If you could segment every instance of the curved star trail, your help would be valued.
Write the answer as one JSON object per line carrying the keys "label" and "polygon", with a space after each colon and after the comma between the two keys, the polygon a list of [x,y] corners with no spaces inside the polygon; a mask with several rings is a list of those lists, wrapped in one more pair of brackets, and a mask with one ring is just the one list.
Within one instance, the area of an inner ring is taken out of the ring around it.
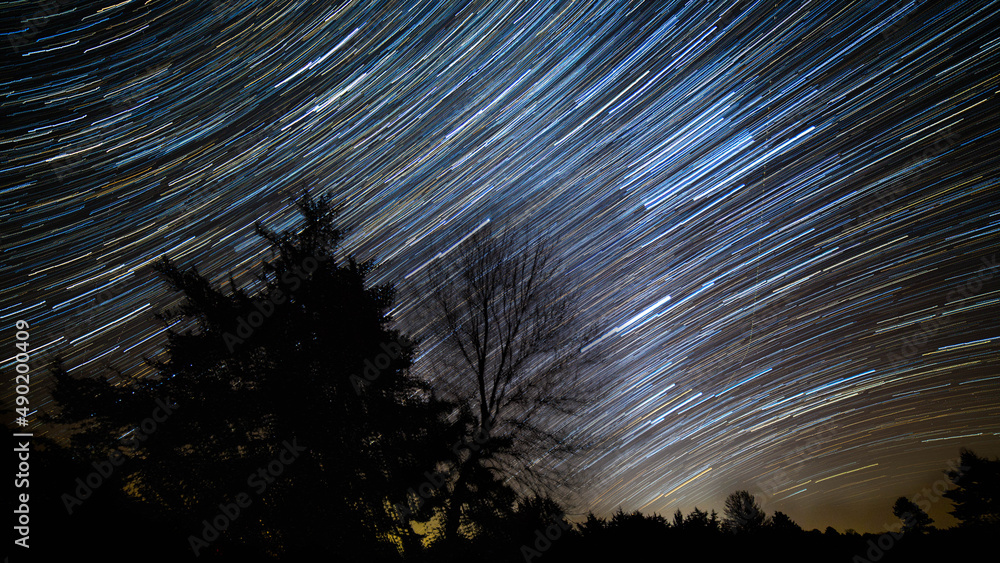
{"label": "curved star trail", "polygon": [[[4,367],[11,367],[15,318],[31,321],[33,350],[63,355],[73,374],[95,373],[106,364],[142,376],[141,358],[162,352],[163,330],[150,315],[180,302],[146,267],[164,254],[222,280],[230,272],[245,283],[265,252],[252,227],[259,220],[278,230],[295,224],[291,195],[306,186],[337,194],[352,233],[343,250],[384,264],[374,282],[395,281],[403,297],[394,312],[404,330],[423,335],[417,274],[485,221],[548,230],[580,297],[580,315],[598,334],[588,346],[605,360],[584,374],[585,386],[603,390],[582,420],[558,420],[596,448],[568,462],[584,484],[574,499],[576,511],[718,509],[735,488],[750,488],[769,511],[782,510],[805,526],[883,530],[893,499],[930,487],[963,445],[982,455],[1000,455],[998,200],[999,2],[757,2],[557,3],[502,1],[474,3],[142,2],[91,4],[6,2],[1,37],[8,63],[3,76],[2,308]],[[49,407],[49,383],[33,379],[32,407]],[[949,523],[947,501],[929,511],[941,523]]]}

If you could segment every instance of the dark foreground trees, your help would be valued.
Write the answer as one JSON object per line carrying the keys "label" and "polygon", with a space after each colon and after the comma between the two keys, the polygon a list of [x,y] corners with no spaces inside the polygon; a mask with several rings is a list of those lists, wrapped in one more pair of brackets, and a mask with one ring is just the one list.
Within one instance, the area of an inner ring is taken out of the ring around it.
{"label": "dark foreground trees", "polygon": [[726,499],[724,511],[724,525],[727,530],[734,533],[747,533],[760,532],[768,523],[768,518],[752,494],[744,489],[731,493]]}
{"label": "dark foreground trees", "polygon": [[920,534],[925,533],[933,529],[933,519],[915,503],[905,497],[898,497],[893,507],[893,514],[901,520],[903,533],[913,533]]}
{"label": "dark foreground trees", "polygon": [[[156,372],[145,378],[114,377],[77,378],[58,368],[55,398],[62,407],[55,421],[83,425],[86,431],[73,437],[72,450],[82,457],[102,458],[119,451],[128,462],[117,475],[121,492],[158,510],[161,519],[188,533],[175,539],[202,557],[270,554],[291,559],[324,554],[350,558],[396,557],[400,548],[420,549],[407,517],[400,518],[391,506],[406,500],[407,490],[425,479],[423,471],[446,456],[448,447],[458,438],[458,427],[444,420],[454,406],[436,399],[427,385],[408,375],[415,344],[390,326],[394,291],[388,286],[367,287],[366,278],[374,265],[334,258],[343,233],[333,226],[331,200],[306,198],[299,205],[305,222],[301,230],[277,233],[258,225],[258,233],[270,243],[272,252],[254,283],[240,288],[231,278],[226,292],[193,268],[182,268],[164,257],[155,271],[186,298],[179,318],[163,319],[169,326],[166,355],[149,363]],[[167,416],[160,409],[156,429],[136,427],[161,403],[176,405]]]}
{"label": "dark foreground trees", "polygon": [[[962,468],[951,475],[958,488],[944,495],[953,500],[964,527],[896,540],[892,535],[803,533],[786,515],[775,513],[771,527],[750,493],[738,491],[725,503],[727,528],[756,534],[723,534],[715,512],[678,513],[670,526],[661,516],[619,512],[607,520],[592,516],[573,529],[559,506],[544,496],[523,496],[505,484],[504,463],[517,461],[533,445],[530,436],[544,437],[540,444],[570,449],[564,435],[545,426],[544,409],[571,413],[557,384],[578,350],[566,348],[567,334],[539,340],[503,338],[491,348],[487,335],[545,334],[534,323],[559,317],[551,299],[523,301],[502,291],[490,294],[485,308],[452,317],[471,354],[457,357],[469,367],[490,366],[473,373],[468,404],[445,402],[408,373],[416,345],[391,327],[392,288],[365,283],[373,265],[335,258],[342,232],[335,228],[329,199],[302,201],[303,227],[282,234],[259,228],[273,251],[254,282],[219,288],[200,272],[163,259],[155,271],[186,299],[178,317],[163,318],[170,330],[165,352],[149,362],[150,373],[142,378],[112,371],[89,377],[56,366],[54,398],[59,405],[49,422],[71,424],[75,430],[68,448],[37,439],[40,457],[32,459],[32,482],[41,483],[32,507],[58,507],[65,516],[32,513],[36,529],[61,530],[63,555],[100,549],[108,560],[309,560],[318,556],[346,561],[399,560],[400,550],[410,561],[541,561],[616,560],[626,550],[661,551],[686,560],[700,558],[781,561],[908,560],[925,553],[937,556],[976,545],[996,525],[997,462],[963,452]],[[470,278],[475,289],[481,278],[536,280],[534,259],[495,262]],[[425,551],[416,530],[455,527],[461,516],[465,537],[456,544],[440,543]],[[518,316],[491,316],[504,310],[525,312],[524,324],[511,323]],[[489,278],[512,264],[521,264],[505,277]]]}
{"label": "dark foreground trees", "polygon": [[771,528],[778,533],[794,533],[802,531],[801,527],[786,514],[780,511],[775,511],[774,515],[771,518]]}
{"label": "dark foreground trees", "polygon": [[942,495],[954,503],[954,510],[950,513],[960,521],[960,526],[967,528],[991,528],[1000,531],[1000,459],[992,459],[979,456],[967,449],[962,449],[960,453],[960,467],[945,472],[955,488],[946,492]]}

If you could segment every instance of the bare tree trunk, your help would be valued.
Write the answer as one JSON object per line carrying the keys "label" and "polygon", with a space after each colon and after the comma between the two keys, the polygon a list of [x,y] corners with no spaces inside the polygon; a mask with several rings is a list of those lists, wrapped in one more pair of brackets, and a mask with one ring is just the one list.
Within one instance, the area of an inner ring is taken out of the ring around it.
{"label": "bare tree trunk", "polygon": [[[585,401],[580,389],[574,386],[582,365],[590,362],[580,351],[586,334],[577,330],[568,284],[561,274],[550,246],[537,237],[517,236],[508,228],[496,235],[487,227],[468,238],[452,262],[438,263],[428,269],[430,307],[442,341],[442,373],[459,378],[457,397],[473,416],[473,427],[489,438],[490,446],[462,463],[456,494],[468,492],[467,464],[489,462],[515,476],[522,488],[537,493],[557,487],[556,483],[539,484],[550,475],[534,471],[530,465],[541,456],[570,454],[575,449],[566,439],[565,431],[547,426],[551,416],[573,415]],[[467,498],[446,510],[448,537],[455,537],[462,508],[468,502]]]}

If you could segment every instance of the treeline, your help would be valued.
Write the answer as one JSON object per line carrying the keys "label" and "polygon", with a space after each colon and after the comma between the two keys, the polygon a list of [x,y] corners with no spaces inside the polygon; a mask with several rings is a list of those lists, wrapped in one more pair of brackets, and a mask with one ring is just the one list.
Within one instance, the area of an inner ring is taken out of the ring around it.
{"label": "treeline", "polygon": [[620,509],[608,519],[588,514],[585,520],[556,541],[537,533],[535,543],[522,547],[524,561],[610,561],[634,555],[647,554],[682,561],[800,561],[864,563],[883,562],[935,562],[958,558],[974,561],[993,561],[996,557],[995,539],[1000,526],[1000,459],[983,458],[963,448],[957,466],[944,470],[944,480],[949,484],[942,496],[953,503],[952,513],[960,523],[952,529],[937,529],[925,511],[931,504],[918,493],[912,498],[901,497],[885,511],[886,525],[883,533],[839,532],[833,528],[805,531],[787,515],[779,511],[767,516],[749,491],[736,491],[727,498],[722,516],[695,508],[686,516],[679,509],[669,519],[657,514],[625,513]]}
{"label": "treeline", "polygon": [[38,438],[32,464],[32,555],[49,558],[98,553],[108,560],[341,561],[612,561],[621,557],[814,561],[886,560],[970,540],[997,526],[996,462],[963,453],[963,474],[952,476],[957,515],[967,525],[952,531],[935,531],[916,504],[897,503],[905,527],[886,549],[882,536],[804,532],[784,513],[764,514],[751,494],[739,490],[728,498],[723,514],[698,510],[671,518],[622,512],[573,524],[554,498],[573,485],[570,476],[534,465],[540,454],[569,456],[580,450],[552,420],[572,419],[587,399],[574,384],[583,358],[568,291],[546,246],[485,229],[465,241],[448,262],[428,268],[428,300],[439,338],[437,386],[410,373],[421,344],[394,328],[395,287],[368,283],[376,264],[337,256],[345,233],[336,226],[332,200],[305,196],[299,203],[303,227],[279,233],[257,225],[271,250],[252,283],[216,285],[194,267],[182,267],[165,256],[153,271],[184,298],[181,306],[159,316],[168,334],[165,352],[146,360],[150,373],[141,378],[111,368],[70,369],[57,360],[52,367],[52,403],[43,420],[66,429],[68,445]]}
{"label": "treeline", "polygon": [[906,562],[936,562],[956,558],[978,561],[992,561],[995,557],[995,530],[991,530],[963,527],[917,533],[897,530],[883,534],[847,532],[841,533],[831,527],[822,532],[818,530],[805,531],[796,525],[766,525],[754,532],[735,532],[722,522],[710,523],[704,512],[685,515],[675,514],[672,519],[635,512],[625,513],[620,510],[607,519],[588,515],[587,520],[553,541],[537,533],[532,542],[522,544],[522,561],[545,563],[584,561],[612,561],[654,558],[667,561],[819,562],[827,563]]}

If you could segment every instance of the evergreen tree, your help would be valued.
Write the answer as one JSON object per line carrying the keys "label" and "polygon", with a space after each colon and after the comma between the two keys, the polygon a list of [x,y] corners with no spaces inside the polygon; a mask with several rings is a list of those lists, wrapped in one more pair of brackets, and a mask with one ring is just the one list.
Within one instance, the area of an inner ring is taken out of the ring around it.
{"label": "evergreen tree", "polygon": [[775,531],[784,532],[796,532],[801,531],[801,527],[796,523],[786,514],[776,510],[771,520],[771,526]]}
{"label": "evergreen tree", "polygon": [[582,535],[587,538],[591,538],[599,536],[607,527],[607,521],[594,515],[593,512],[588,512],[587,516],[584,522],[578,525],[579,530]]}
{"label": "evergreen tree", "polygon": [[757,532],[767,524],[767,517],[757,502],[755,498],[749,491],[741,490],[731,493],[727,498],[725,504],[725,525],[730,532],[737,533]]}
{"label": "evergreen tree", "polygon": [[705,530],[709,527],[709,516],[707,512],[702,511],[695,507],[691,513],[686,518],[684,522],[684,526],[689,529],[702,531]]}
{"label": "evergreen tree", "polygon": [[[144,378],[78,379],[58,371],[55,398],[63,407],[58,421],[85,426],[76,443],[97,455],[117,447],[138,461],[126,487],[137,497],[162,508],[167,515],[190,521],[192,551],[202,552],[302,555],[365,553],[367,557],[394,557],[400,544],[419,549],[410,520],[429,517],[434,501],[414,511],[396,511],[428,479],[423,470],[446,458],[459,426],[445,422],[454,405],[436,399],[428,386],[408,374],[416,343],[390,327],[394,291],[390,285],[369,287],[366,281],[375,264],[335,259],[343,233],[333,225],[334,212],[329,198],[312,199],[307,195],[298,203],[305,222],[300,230],[277,233],[259,224],[256,230],[272,247],[253,285],[239,288],[230,275],[228,293],[216,287],[194,268],[183,269],[164,256],[154,270],[186,297],[178,318],[161,317],[168,327],[166,355],[149,363],[156,373]],[[159,399],[177,406],[147,441],[123,446],[120,435],[148,415]],[[205,533],[201,520],[209,521],[244,492],[252,502],[218,534]]]}
{"label": "evergreen tree", "polygon": [[708,523],[710,531],[715,532],[720,531],[721,527],[721,523],[716,512],[713,508],[710,514]]}
{"label": "evergreen tree", "polygon": [[944,492],[943,496],[955,503],[951,514],[960,521],[960,527],[967,528],[1000,527],[1000,459],[990,459],[976,455],[973,451],[963,448],[960,453],[960,467],[946,472],[948,477],[957,488]]}
{"label": "evergreen tree", "polygon": [[893,514],[903,522],[903,533],[924,533],[933,529],[933,519],[923,510],[912,501],[904,497],[899,497],[896,501],[893,507]]}

